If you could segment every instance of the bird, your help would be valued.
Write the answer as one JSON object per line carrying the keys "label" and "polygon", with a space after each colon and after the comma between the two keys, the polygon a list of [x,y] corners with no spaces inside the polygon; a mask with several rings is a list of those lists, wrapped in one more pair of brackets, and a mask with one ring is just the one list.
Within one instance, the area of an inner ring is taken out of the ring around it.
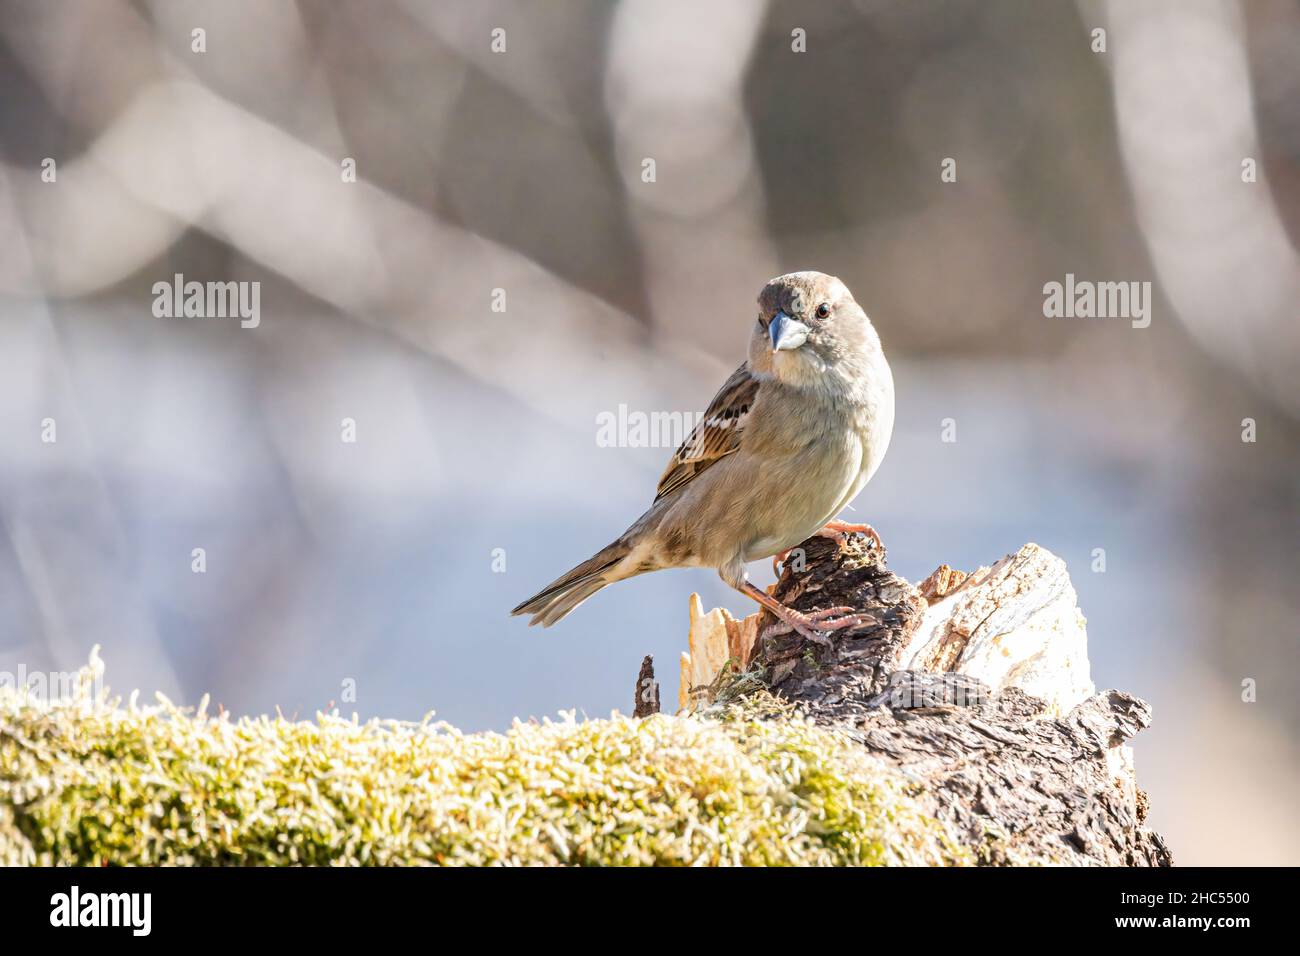
{"label": "bird", "polygon": [[870,525],[847,523],[836,518],[872,478],[885,456],[892,434],[895,409],[894,381],[878,333],[845,284],[836,277],[813,271],[797,271],[770,279],[760,292],[757,318],[749,338],[747,358],[719,389],[694,429],[676,450],[660,478],[652,505],[613,542],[514,608],[511,615],[531,615],[530,625],[552,626],[608,584],[669,567],[714,567],[724,582],[771,612],[784,632],[792,631],[823,646],[830,646],[830,632],[875,621],[845,606],[801,613],[749,582],[745,564],[771,556],[779,560],[812,535],[839,537],[861,531],[879,548],[880,538]]}

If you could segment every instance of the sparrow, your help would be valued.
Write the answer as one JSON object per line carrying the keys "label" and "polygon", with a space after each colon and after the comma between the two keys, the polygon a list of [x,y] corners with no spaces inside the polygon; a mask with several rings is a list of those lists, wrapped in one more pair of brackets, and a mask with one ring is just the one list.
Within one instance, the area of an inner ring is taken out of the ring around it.
{"label": "sparrow", "polygon": [[745,563],[774,556],[779,560],[814,533],[835,537],[854,532],[867,533],[878,548],[881,540],[870,526],[835,520],[877,471],[891,439],[895,408],[893,377],[876,329],[840,279],[810,270],[774,277],[761,291],[746,360],[722,385],[698,424],[668,462],[651,505],[618,539],[513,609],[512,615],[532,614],[531,623],[550,627],[608,584],[652,571],[684,567],[712,567],[729,586],[758,602],[789,629],[822,645],[830,645],[829,632],[875,621],[844,606],[804,613],[786,606],[748,581]]}

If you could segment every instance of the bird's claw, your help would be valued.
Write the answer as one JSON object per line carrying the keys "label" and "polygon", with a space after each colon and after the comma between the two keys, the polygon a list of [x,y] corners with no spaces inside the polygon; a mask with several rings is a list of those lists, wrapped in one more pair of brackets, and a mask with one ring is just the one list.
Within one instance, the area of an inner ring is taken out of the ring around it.
{"label": "bird's claw", "polygon": [[763,630],[760,640],[793,632],[818,645],[830,649],[834,645],[829,633],[846,628],[878,623],[878,619],[871,615],[857,612],[850,606],[837,606],[806,612],[797,612],[799,620],[778,620]]}
{"label": "bird's claw", "polygon": [[883,550],[883,542],[877,531],[870,524],[853,523],[838,521],[831,521],[816,533],[820,536],[830,538],[843,546],[844,541],[848,535],[855,533],[864,534],[873,544],[874,549]]}
{"label": "bird's claw", "polygon": [[828,649],[834,647],[830,636],[813,627],[788,621],[779,620],[765,627],[758,637],[761,644],[771,638],[796,632],[806,640],[817,644]]}
{"label": "bird's claw", "polygon": [[778,620],[768,625],[761,630],[758,636],[758,641],[761,644],[772,638],[795,632],[793,626],[787,622],[778,619]]}
{"label": "bird's claw", "polygon": [[831,631],[847,628],[851,628],[880,623],[878,619],[869,614],[856,613],[829,620],[822,620],[818,622],[820,628]]}
{"label": "bird's claw", "polygon": [[807,620],[815,622],[822,622],[827,618],[853,613],[854,609],[848,606],[837,606],[806,612],[801,612]]}
{"label": "bird's claw", "polygon": [[[817,531],[814,535],[834,540],[842,548],[850,534],[862,532],[873,544],[875,550],[883,550],[883,543],[880,536],[873,527],[867,524],[858,524],[839,521],[831,521]],[[784,565],[793,548],[775,554],[772,559],[773,574],[779,579],[782,575]]]}
{"label": "bird's claw", "polygon": [[800,625],[796,625],[794,629],[803,637],[807,640],[817,644],[827,649],[832,649],[834,645],[829,633],[823,633],[820,629]]}
{"label": "bird's claw", "polygon": [[[832,632],[844,629],[879,623],[879,619],[872,615],[854,611],[853,607],[833,607],[808,613],[806,617],[815,624],[818,632]],[[805,634],[811,640],[817,639]],[[829,639],[825,644],[829,646]]]}

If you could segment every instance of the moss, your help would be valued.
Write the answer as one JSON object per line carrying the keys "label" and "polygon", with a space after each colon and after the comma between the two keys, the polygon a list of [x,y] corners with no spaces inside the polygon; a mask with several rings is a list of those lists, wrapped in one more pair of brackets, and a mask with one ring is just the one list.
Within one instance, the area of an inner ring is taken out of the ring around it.
{"label": "moss", "polygon": [[915,810],[907,782],[836,732],[819,728],[787,710],[766,721],[777,705],[760,693],[702,716],[576,721],[572,714],[539,723],[517,723],[506,733],[463,734],[443,722],[364,721],[321,713],[314,722],[262,717],[233,720],[160,703],[145,708],[90,695],[91,669],[71,699],[42,704],[0,689],[0,864],[470,864],[759,864],[927,864],[963,862],[938,823]]}

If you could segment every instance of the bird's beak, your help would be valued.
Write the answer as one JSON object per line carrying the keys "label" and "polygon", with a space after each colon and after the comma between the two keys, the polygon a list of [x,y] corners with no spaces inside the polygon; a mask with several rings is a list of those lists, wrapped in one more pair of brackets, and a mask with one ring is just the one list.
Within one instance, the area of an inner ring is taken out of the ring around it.
{"label": "bird's beak", "polygon": [[796,349],[803,345],[806,340],[810,330],[805,324],[791,317],[782,310],[777,312],[771,321],[768,329],[773,351],[789,350]]}

